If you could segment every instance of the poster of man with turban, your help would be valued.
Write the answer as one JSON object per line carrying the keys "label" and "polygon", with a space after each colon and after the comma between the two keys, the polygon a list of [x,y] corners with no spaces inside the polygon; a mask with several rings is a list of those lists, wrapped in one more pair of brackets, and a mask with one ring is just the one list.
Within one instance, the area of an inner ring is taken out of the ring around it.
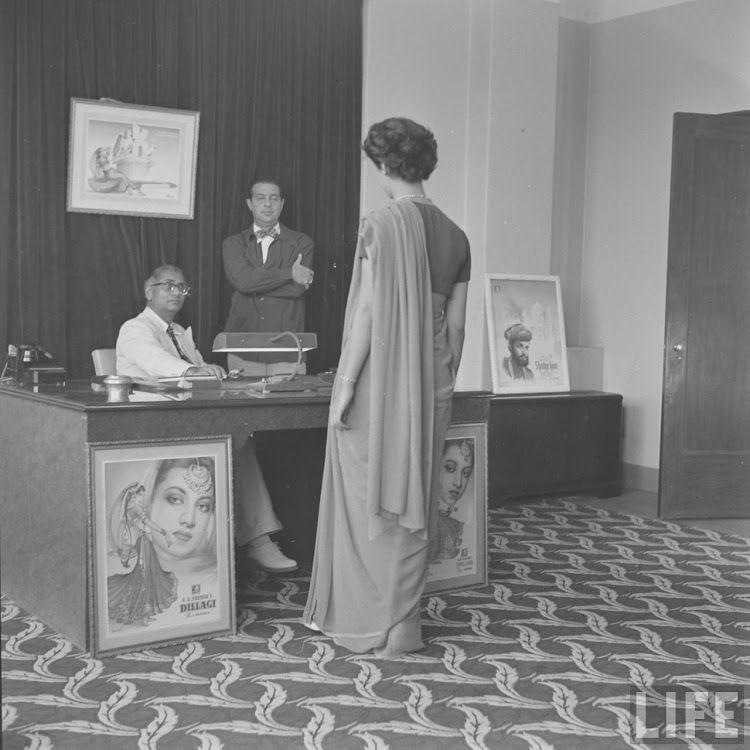
{"label": "poster of man with turban", "polygon": [[485,277],[486,309],[490,346],[493,393],[565,392],[570,390],[559,278],[555,276],[539,276],[488,274]]}

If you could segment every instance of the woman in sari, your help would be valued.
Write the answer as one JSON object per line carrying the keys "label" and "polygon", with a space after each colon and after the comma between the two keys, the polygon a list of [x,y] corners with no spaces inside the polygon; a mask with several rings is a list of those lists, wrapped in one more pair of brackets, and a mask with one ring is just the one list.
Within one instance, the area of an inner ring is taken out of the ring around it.
{"label": "woman in sari", "polygon": [[390,202],[362,219],[345,319],[342,350],[331,400],[327,445],[311,584],[303,621],[348,649],[387,657],[421,649],[420,601],[426,578],[430,540],[436,527],[435,490],[446,430],[450,421],[452,393],[462,350],[470,263],[469,244],[464,232],[426,197],[423,184],[437,165],[437,145],[430,130],[406,118],[391,118],[372,126],[363,144]]}

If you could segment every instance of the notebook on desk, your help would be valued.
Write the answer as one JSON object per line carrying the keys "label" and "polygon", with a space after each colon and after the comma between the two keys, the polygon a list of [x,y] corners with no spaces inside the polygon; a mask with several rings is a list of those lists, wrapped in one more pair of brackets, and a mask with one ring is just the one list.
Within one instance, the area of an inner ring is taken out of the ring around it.
{"label": "notebook on desk", "polygon": [[157,379],[157,383],[168,385],[175,385],[179,387],[181,383],[189,383],[194,387],[218,387],[221,382],[215,375],[194,375],[192,376],[162,377]]}
{"label": "notebook on desk", "polygon": [[180,391],[196,389],[218,389],[220,386],[220,382],[215,376],[191,376],[187,377],[167,377],[155,379],[137,378],[133,378],[133,389],[142,391],[159,392]]}

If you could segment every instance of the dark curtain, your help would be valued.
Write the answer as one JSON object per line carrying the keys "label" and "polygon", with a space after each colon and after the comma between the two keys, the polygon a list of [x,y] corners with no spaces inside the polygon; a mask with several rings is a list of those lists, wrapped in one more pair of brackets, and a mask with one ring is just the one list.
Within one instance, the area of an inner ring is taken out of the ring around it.
{"label": "dark curtain", "polygon": [[[319,348],[309,363],[313,372],[336,364],[358,222],[361,124],[362,33],[361,0],[0,0],[0,196],[0,250],[0,344],[39,342],[63,360],[73,378],[93,375],[90,353],[93,348],[113,347],[120,324],[143,309],[143,282],[152,268],[166,261],[181,266],[194,291],[182,311],[181,322],[192,325],[200,350],[208,357],[214,335],[223,328],[231,296],[221,263],[221,241],[251,222],[245,202],[253,175],[278,175],[287,192],[282,222],[311,236],[316,243],[315,283],[307,295],[307,329],[318,333]],[[66,213],[70,97],[115,99],[120,102],[200,111],[200,123],[194,220]]]}

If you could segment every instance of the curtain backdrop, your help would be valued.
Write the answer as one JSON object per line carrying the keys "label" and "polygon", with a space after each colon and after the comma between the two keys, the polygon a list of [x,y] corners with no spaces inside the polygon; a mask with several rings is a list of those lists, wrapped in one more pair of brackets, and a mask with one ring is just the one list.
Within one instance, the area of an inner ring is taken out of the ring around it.
{"label": "curtain backdrop", "polygon": [[[215,333],[223,329],[231,294],[221,266],[222,239],[246,227],[251,220],[245,202],[253,175],[278,175],[287,192],[282,222],[311,236],[316,244],[315,283],[307,294],[307,329],[318,333],[319,350],[311,360],[311,370],[336,365],[359,213],[362,51],[361,0],[5,0],[0,3],[0,331],[3,354],[8,343],[39,342],[65,362],[72,377],[92,376],[91,349],[114,346],[120,324],[143,309],[143,281],[153,267],[167,261],[181,266],[194,289],[179,319],[193,328],[199,348],[208,356]],[[195,219],[185,220],[66,212],[67,170],[71,96],[200,111]]]}

